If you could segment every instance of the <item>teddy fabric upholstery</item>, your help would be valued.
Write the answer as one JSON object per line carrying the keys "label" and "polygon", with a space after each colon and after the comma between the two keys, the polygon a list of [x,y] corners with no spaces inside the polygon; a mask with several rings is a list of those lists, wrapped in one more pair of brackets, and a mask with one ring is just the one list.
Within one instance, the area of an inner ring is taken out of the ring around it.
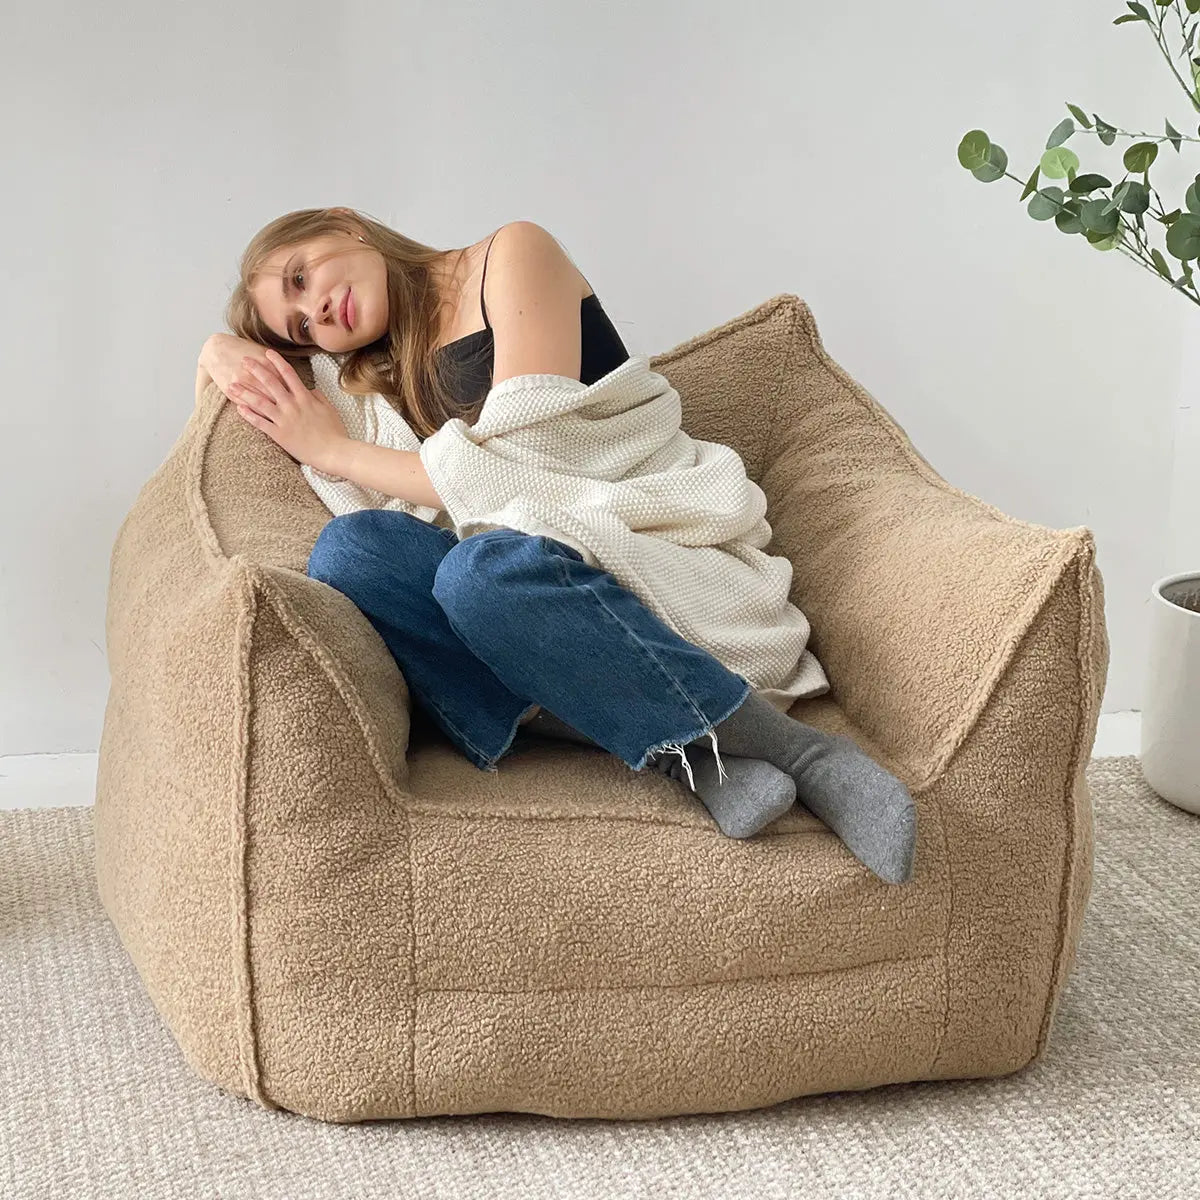
{"label": "teddy fabric upholstery", "polygon": [[1057,530],[1015,519],[942,480],[888,413],[824,352],[809,306],[784,293],[649,360],[677,388],[690,435],[733,447],[766,497],[771,547],[794,567],[788,597],[811,621],[810,645],[833,687],[790,706],[797,719],[849,737],[908,786],[919,809],[915,875],[903,888],[881,882],[799,804],[753,840],[724,838],[694,795],[656,772],[633,773],[599,748],[545,742],[484,773],[437,736],[414,736],[405,677],[372,625],[345,595],[304,573],[311,548],[330,514],[291,456],[239,418],[214,383],[205,388],[176,442],[137,496],[112,546],[106,632],[111,679],[99,755],[94,827],[98,894],[160,1017],[199,1076],[257,1104],[335,1122],[500,1111],[625,1119],[747,1109],[826,1091],[1014,1073],[1042,1055],[1075,953],[1092,878],[1092,809],[1085,778],[1108,667],[1102,581],[1088,528]]}

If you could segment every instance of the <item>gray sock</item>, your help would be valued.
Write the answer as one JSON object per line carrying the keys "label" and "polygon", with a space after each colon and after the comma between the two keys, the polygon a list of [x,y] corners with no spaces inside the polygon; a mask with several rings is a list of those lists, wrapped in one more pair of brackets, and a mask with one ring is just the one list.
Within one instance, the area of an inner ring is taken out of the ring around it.
{"label": "gray sock", "polygon": [[[694,742],[686,748],[692,788],[725,836],[742,839],[750,837],[792,808],[796,798],[796,784],[790,776],[766,761],[721,755],[724,778],[709,744]],[[533,718],[520,727],[518,736],[523,731],[593,746],[599,744],[543,708]],[[649,759],[646,768],[685,782],[686,769],[682,758],[675,751],[660,751]]]}
{"label": "gray sock", "polygon": [[[795,782],[797,800],[837,834],[854,856],[887,883],[902,883],[911,879],[916,837],[915,803],[902,781],[875,762],[848,737],[826,733],[790,717],[752,690],[743,704],[713,729],[718,739],[718,754],[762,759],[788,774]],[[687,746],[711,745],[707,734]]]}
{"label": "gray sock", "polygon": [[749,838],[792,808],[796,798],[796,786],[791,777],[766,761],[721,754],[723,777],[710,743],[704,745],[694,742],[686,745],[687,765],[675,751],[662,751],[648,760],[647,767],[683,782],[689,769],[693,789],[725,835],[732,838]]}

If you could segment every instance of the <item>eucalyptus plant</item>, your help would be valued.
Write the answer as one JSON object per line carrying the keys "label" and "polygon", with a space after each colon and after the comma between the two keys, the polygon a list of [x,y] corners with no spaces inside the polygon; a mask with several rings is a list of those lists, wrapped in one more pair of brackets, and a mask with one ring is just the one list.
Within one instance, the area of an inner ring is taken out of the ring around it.
{"label": "eucalyptus plant", "polygon": [[[1186,189],[1184,207],[1168,212],[1148,176],[1163,141],[1170,141],[1178,155],[1182,141],[1200,141],[1180,133],[1165,119],[1165,135],[1126,131],[1108,123],[1092,112],[1092,122],[1080,107],[1066,103],[1071,115],[1053,128],[1039,162],[1024,185],[1019,202],[1029,197],[1028,215],[1039,222],[1053,218],[1060,232],[1081,235],[1098,250],[1118,249],[1170,283],[1193,303],[1200,303],[1191,263],[1200,258],[1200,173]],[[1151,8],[1135,1],[1126,5],[1131,11],[1118,17],[1112,24],[1144,23],[1151,31],[1172,72],[1196,112],[1200,112],[1200,56],[1192,57],[1200,9],[1200,0],[1155,0]],[[1121,159],[1126,173],[1116,185],[1101,173],[1078,173],[1080,157],[1064,144],[1076,133],[1093,133],[1108,147],[1118,136],[1139,139],[1126,148]],[[1019,183],[1022,179],[1007,172],[1008,154],[981,129],[966,132],[958,147],[958,161],[982,182],[991,182],[1005,176]],[[1145,220],[1146,212],[1164,228],[1165,250],[1178,264],[1176,278],[1163,252],[1148,243]],[[1168,9],[1178,18],[1182,49],[1174,56],[1186,63],[1187,83],[1167,47]],[[1067,187],[1038,186],[1040,177],[1067,180]]]}

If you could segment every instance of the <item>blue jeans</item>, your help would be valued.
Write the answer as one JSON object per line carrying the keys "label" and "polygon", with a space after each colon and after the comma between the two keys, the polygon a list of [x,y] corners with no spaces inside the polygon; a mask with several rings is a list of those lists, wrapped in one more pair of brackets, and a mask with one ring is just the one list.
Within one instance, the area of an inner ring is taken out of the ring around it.
{"label": "blue jeans", "polygon": [[460,540],[455,532],[395,509],[366,509],[334,517],[322,528],[307,562],[307,574],[345,593],[368,618],[401,668],[413,697],[458,749],[481,770],[496,771],[495,763],[509,751],[522,718],[539,705],[639,771],[653,752],[699,738],[741,705],[752,685],[705,650],[680,637],[609,573],[589,565],[575,549],[555,539],[505,528],[484,531]]}

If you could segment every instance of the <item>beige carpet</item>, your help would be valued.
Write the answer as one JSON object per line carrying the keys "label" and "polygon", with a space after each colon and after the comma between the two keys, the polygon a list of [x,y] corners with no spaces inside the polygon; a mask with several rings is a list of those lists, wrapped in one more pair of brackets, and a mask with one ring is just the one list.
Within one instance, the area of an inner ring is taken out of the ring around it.
{"label": "beige carpet", "polygon": [[1004,1079],[909,1084],[800,1098],[764,1110],[643,1122],[564,1121],[533,1114],[502,1114],[330,1126],[288,1113],[269,1113],[195,1078],[150,1003],[97,899],[93,875],[92,808],[0,811],[0,994],[4,1003],[0,1066],[0,1198],[329,1200],[383,1197],[521,1197],[922,1197],[1192,1197],[1200,1195],[1200,819],[1163,802],[1144,784],[1136,757],[1094,759],[1089,769],[1096,811],[1096,873],[1079,956],[1043,1062]]}

